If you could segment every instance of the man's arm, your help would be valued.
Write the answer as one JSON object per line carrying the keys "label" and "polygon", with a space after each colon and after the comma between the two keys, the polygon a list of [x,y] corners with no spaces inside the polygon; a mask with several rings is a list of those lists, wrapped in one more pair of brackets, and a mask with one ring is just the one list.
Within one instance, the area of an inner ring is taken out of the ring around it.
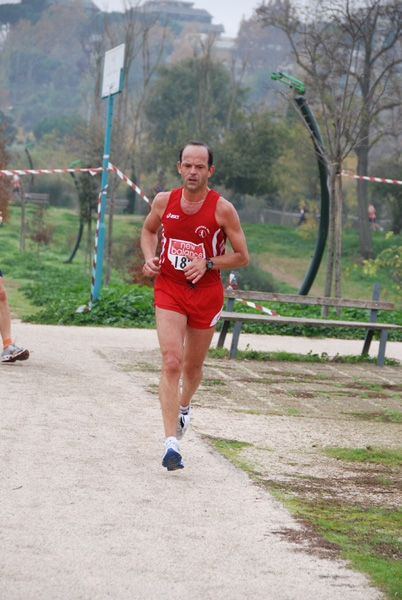
{"label": "man's arm", "polygon": [[141,246],[145,261],[142,271],[148,277],[155,277],[159,272],[159,260],[156,255],[156,251],[158,243],[158,234],[161,224],[161,219],[169,198],[169,192],[160,192],[154,199],[152,204],[151,211],[145,220],[141,235]]}
{"label": "man's arm", "polygon": [[[232,247],[232,252],[219,256],[211,257],[214,264],[213,269],[235,269],[247,265],[249,259],[246,241],[237,212],[232,204],[221,197],[218,201],[216,208],[216,219],[218,223],[224,231]],[[205,259],[195,259],[183,270],[187,279],[195,283],[200,280],[206,271],[206,263]]]}

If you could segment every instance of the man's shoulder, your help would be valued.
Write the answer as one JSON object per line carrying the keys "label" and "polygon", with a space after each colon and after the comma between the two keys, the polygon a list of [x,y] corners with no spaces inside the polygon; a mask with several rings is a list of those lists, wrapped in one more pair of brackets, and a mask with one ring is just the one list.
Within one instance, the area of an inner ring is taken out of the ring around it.
{"label": "man's shoulder", "polygon": [[168,201],[171,193],[170,191],[163,191],[165,192],[160,192],[155,196],[153,200],[152,205],[155,209],[166,207]]}
{"label": "man's shoulder", "polygon": [[171,195],[177,194],[181,193],[182,188],[178,188],[168,191],[163,191],[158,193],[154,198],[153,202],[157,201],[158,202],[167,202],[169,199]]}
{"label": "man's shoulder", "polygon": [[219,224],[223,225],[231,223],[238,220],[237,212],[234,206],[231,202],[220,196],[217,202],[215,211],[215,215],[217,220]]}
{"label": "man's shoulder", "polygon": [[217,211],[230,212],[234,211],[235,210],[233,204],[222,196],[220,195],[217,201],[217,203],[216,207]]}

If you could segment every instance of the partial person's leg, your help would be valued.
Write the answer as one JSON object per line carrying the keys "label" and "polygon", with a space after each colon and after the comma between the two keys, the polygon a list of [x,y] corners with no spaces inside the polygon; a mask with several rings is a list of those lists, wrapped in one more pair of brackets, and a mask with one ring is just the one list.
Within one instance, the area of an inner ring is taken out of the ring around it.
{"label": "partial person's leg", "polygon": [[6,341],[11,340],[11,328],[10,311],[5,289],[3,279],[0,275],[0,332],[3,342]]}
{"label": "partial person's leg", "polygon": [[1,352],[0,361],[5,362],[12,363],[16,361],[23,361],[29,359],[29,351],[25,348],[16,346],[11,339],[11,324],[10,311],[2,276],[0,274],[0,333],[3,343],[3,349]]}
{"label": "partial person's leg", "polygon": [[177,426],[177,439],[182,439],[188,428],[190,423],[190,403],[192,398],[198,387],[202,377],[202,368],[212,337],[214,331],[214,327],[204,330],[188,327],[186,333],[183,364],[182,391],[181,389],[179,416]]}
{"label": "partial person's leg", "polygon": [[187,323],[187,317],[179,313],[156,307],[155,312],[158,337],[162,356],[162,368],[159,389],[159,395],[166,438],[172,437],[176,437],[178,415],[180,402],[179,387],[179,383],[183,365],[183,347]]}
{"label": "partial person's leg", "polygon": [[204,329],[196,329],[191,327],[187,327],[184,350],[183,361],[182,393],[180,403],[182,407],[188,406],[201,381],[203,364],[212,340],[215,327]]}

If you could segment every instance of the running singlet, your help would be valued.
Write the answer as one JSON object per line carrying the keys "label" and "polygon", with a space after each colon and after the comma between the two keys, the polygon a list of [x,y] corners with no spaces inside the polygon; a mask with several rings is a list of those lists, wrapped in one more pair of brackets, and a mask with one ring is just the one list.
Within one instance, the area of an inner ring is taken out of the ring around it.
{"label": "running singlet", "polygon": [[[215,218],[215,210],[220,194],[211,189],[200,209],[194,214],[186,214],[181,207],[181,199],[183,187],[172,191],[162,218],[162,246],[159,263],[162,275],[167,276],[182,284],[188,283],[182,269],[191,261],[185,256],[200,258],[211,258],[225,254],[226,236]],[[208,270],[197,283],[197,287],[205,287],[221,282],[219,270]]]}

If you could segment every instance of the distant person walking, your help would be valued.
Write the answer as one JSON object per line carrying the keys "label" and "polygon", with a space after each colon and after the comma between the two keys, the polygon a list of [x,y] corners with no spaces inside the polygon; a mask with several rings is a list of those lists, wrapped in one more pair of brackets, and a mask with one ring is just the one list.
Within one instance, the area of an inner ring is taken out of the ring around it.
{"label": "distant person walking", "polygon": [[21,180],[19,175],[14,173],[12,181],[13,185],[13,195],[16,196],[16,195],[21,196]]}
{"label": "distant person walking", "polygon": [[303,200],[300,205],[300,213],[299,220],[297,226],[299,226],[306,222],[307,218],[306,217],[306,213],[308,213],[308,205],[307,205],[306,201]]}
{"label": "distant person walking", "polygon": [[368,207],[368,218],[371,225],[371,229],[376,230],[383,231],[383,229],[380,225],[376,223],[376,211],[375,207],[371,202]]}

